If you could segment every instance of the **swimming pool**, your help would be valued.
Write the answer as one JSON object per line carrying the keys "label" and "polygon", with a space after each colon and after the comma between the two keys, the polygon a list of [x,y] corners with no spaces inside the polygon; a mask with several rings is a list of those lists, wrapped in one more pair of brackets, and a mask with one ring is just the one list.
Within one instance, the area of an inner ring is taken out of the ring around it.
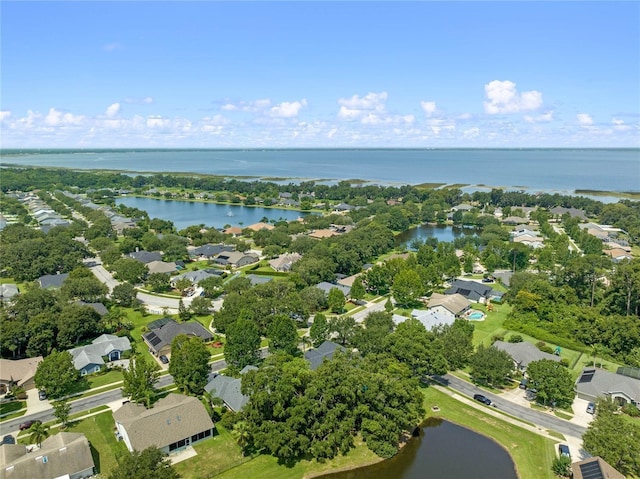
{"label": "swimming pool", "polygon": [[474,312],[470,314],[469,313],[468,319],[475,320],[480,320],[484,318],[484,313],[480,312]]}

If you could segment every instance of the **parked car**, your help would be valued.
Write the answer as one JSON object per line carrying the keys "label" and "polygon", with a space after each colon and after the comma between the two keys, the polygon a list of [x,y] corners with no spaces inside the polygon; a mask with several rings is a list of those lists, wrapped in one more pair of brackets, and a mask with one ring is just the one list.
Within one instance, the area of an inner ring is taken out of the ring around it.
{"label": "parked car", "polygon": [[595,414],[596,405],[592,402],[589,402],[587,407],[586,412],[590,414]]}
{"label": "parked car", "polygon": [[40,390],[39,392],[38,390],[39,399],[41,400],[45,400],[47,399],[47,395],[45,391]]}
{"label": "parked car", "polygon": [[11,435],[5,435],[2,440],[1,444],[14,444],[16,443],[15,438]]}
{"label": "parked car", "polygon": [[169,360],[166,355],[163,355],[159,356],[160,361],[164,364],[168,364],[169,362]]}
{"label": "parked car", "polygon": [[527,385],[528,381],[527,379],[523,379],[520,381],[519,388],[522,389],[527,389]]}
{"label": "parked car", "polygon": [[475,394],[474,397],[474,399],[487,405],[491,405],[492,401],[488,398],[483,395],[479,394]]}
{"label": "parked car", "polygon": [[571,458],[570,451],[568,446],[564,444],[559,444],[558,449],[559,449],[559,453],[561,456],[565,456],[569,458]]}
{"label": "parked car", "polygon": [[20,431],[29,429],[31,426],[37,423],[39,423],[42,421],[30,420],[19,425],[19,429]]}

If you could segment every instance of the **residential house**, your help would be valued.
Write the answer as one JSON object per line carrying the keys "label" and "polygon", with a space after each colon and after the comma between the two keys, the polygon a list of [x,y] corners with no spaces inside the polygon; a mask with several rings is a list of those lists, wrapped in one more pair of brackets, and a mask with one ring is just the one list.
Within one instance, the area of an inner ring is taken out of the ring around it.
{"label": "residential house", "polygon": [[544,238],[538,236],[534,236],[527,234],[523,234],[512,237],[512,242],[516,243],[520,243],[533,248],[536,249],[544,247]]}
{"label": "residential house", "polygon": [[181,450],[188,446],[194,444],[213,435],[214,425],[205,408],[198,398],[172,393],[156,402],[153,408],[147,409],[142,405],[131,403],[125,404],[113,414],[118,433],[130,451],[141,451],[153,445],[166,454]]}
{"label": "residential house", "polygon": [[192,259],[196,260],[212,260],[216,256],[223,252],[228,252],[235,251],[235,245],[227,245],[223,243],[218,244],[206,244],[189,250],[189,255]]}
{"label": "residential house", "polygon": [[162,318],[147,325],[149,332],[142,334],[143,339],[148,346],[151,353],[157,356],[169,354],[172,342],[175,337],[181,334],[200,337],[205,342],[211,341],[213,337],[210,331],[204,328],[200,323],[192,321],[192,322],[177,323],[172,318]]}
{"label": "residential house", "polygon": [[448,295],[436,293],[433,293],[429,299],[427,306],[429,310],[437,311],[443,315],[450,316],[450,321],[453,322],[456,317],[460,317],[463,313],[470,309],[471,305],[470,301],[460,294],[452,294]]}
{"label": "residential house", "polygon": [[126,336],[120,337],[108,334],[104,334],[93,340],[91,344],[71,349],[69,352],[72,355],[74,366],[82,376],[98,372],[108,362],[120,360],[123,352],[131,350],[131,345],[129,340]]}
{"label": "residential house", "polygon": [[316,288],[320,289],[328,296],[330,290],[336,288],[343,292],[344,296],[347,297],[350,293],[351,287],[327,282],[321,282],[315,285]]}
{"label": "residential house", "polygon": [[576,218],[587,221],[586,213],[582,209],[570,208],[559,207],[555,207],[549,210],[549,211],[553,216],[560,217],[565,214],[569,214],[571,218]]}
{"label": "residential house", "polygon": [[5,444],[0,447],[0,479],[79,479],[93,477],[95,465],[92,456],[89,442],[84,434],[67,432],[61,432],[42,441],[40,448],[31,453],[24,444]]}
{"label": "residential house", "polygon": [[65,280],[69,277],[69,273],[62,273],[60,274],[48,275],[44,275],[40,277],[37,281],[42,289],[50,289],[48,288],[56,289],[60,288]]}
{"label": "residential house", "polygon": [[146,264],[150,274],[156,273],[169,274],[173,273],[177,271],[177,266],[175,262],[153,261]]}
{"label": "residential house", "polygon": [[494,296],[501,294],[493,290],[491,287],[479,282],[456,279],[451,282],[451,287],[445,291],[445,294],[450,295],[455,294],[459,294],[463,296],[468,300],[474,302],[485,303],[486,301]]}
{"label": "residential house", "polygon": [[13,360],[0,358],[0,394],[4,394],[10,391],[15,387],[21,387],[26,390],[35,387],[33,380],[37,369],[38,364],[43,360],[42,356],[37,357]]}
{"label": "residential house", "polygon": [[343,202],[334,206],[333,209],[336,212],[345,212],[354,210],[356,207]]}
{"label": "residential house", "polygon": [[102,317],[106,316],[109,312],[107,308],[105,307],[103,303],[98,302],[94,303],[87,303],[83,301],[77,301],[76,304],[83,306],[91,307],[91,308],[95,311]]}
{"label": "residential house", "polygon": [[310,237],[316,239],[323,239],[338,235],[340,234],[336,231],[331,229],[319,229],[311,231],[308,235]]}
{"label": "residential house", "polygon": [[302,258],[301,254],[293,252],[295,253],[288,253],[279,255],[278,257],[274,259],[269,261],[269,265],[276,271],[281,272],[286,272],[291,270],[291,266]]}
{"label": "residential house", "polygon": [[259,231],[264,229],[271,230],[275,228],[276,227],[272,225],[267,223],[261,222],[259,222],[245,227],[253,231]]}
{"label": "residential house", "polygon": [[232,251],[228,252],[224,252],[219,254],[214,260],[215,263],[224,266],[230,265],[235,268],[239,268],[251,264],[258,262],[259,258],[257,254],[253,253],[245,253],[237,251]]}
{"label": "residential house", "polygon": [[[236,412],[240,411],[248,402],[250,398],[241,392],[241,378],[235,378],[227,376],[218,373],[204,388],[211,396],[220,398],[229,410]],[[255,366],[247,366],[240,371],[241,374],[244,374],[250,370],[257,369]]]}
{"label": "residential house", "polygon": [[183,279],[188,279],[193,284],[197,284],[204,279],[211,277],[219,277],[224,275],[223,271],[216,269],[208,269],[204,270],[191,271],[175,276],[171,277],[170,282],[173,288],[177,282]]}
{"label": "residential house", "polygon": [[162,255],[159,251],[151,252],[146,251],[137,251],[129,253],[129,257],[138,261],[145,264],[149,263],[153,261],[162,261]]}
{"label": "residential house", "polygon": [[509,216],[507,217],[502,219],[502,223],[505,224],[511,225],[528,224],[528,220],[527,219],[515,216]]}
{"label": "residential house", "polygon": [[430,330],[437,326],[452,325],[456,318],[450,314],[444,308],[434,308],[436,309],[422,310],[413,309],[411,316],[421,322],[427,330]]}
{"label": "residential house", "polygon": [[583,370],[576,383],[577,396],[582,399],[595,402],[599,398],[606,398],[615,401],[621,405],[629,403],[634,404],[640,409],[640,379],[591,367]]}
{"label": "residential house", "polygon": [[530,363],[539,360],[545,359],[557,362],[561,361],[559,356],[541,351],[533,344],[525,341],[517,343],[512,343],[501,341],[494,341],[493,346],[500,350],[508,353],[511,357],[517,369],[524,372]]}
{"label": "residential house", "polygon": [[633,258],[632,254],[628,252],[621,248],[615,248],[611,249],[606,249],[602,252],[608,256],[615,262],[620,262],[624,260],[632,260]]}
{"label": "residential house", "polygon": [[233,236],[237,236],[242,234],[242,228],[235,226],[231,226],[231,227],[224,229],[223,232],[224,234],[228,234]]}
{"label": "residential house", "polygon": [[571,464],[571,469],[573,473],[573,479],[626,479],[626,477],[610,465],[600,457],[596,456],[577,462]]}
{"label": "residential house", "polygon": [[466,212],[470,211],[474,208],[472,205],[466,204],[458,204],[460,205],[453,206],[452,209],[454,211],[459,211]]}
{"label": "residential house", "polygon": [[0,285],[0,301],[4,302],[8,302],[14,299],[13,298],[19,294],[19,291],[17,285],[13,283],[5,283]]}
{"label": "residential house", "polygon": [[304,355],[305,359],[309,362],[311,370],[315,370],[326,360],[331,360],[333,357],[336,351],[346,352],[346,348],[336,343],[329,341],[325,341],[317,348],[311,349],[305,352]]}
{"label": "residential house", "polygon": [[351,288],[354,282],[357,277],[361,276],[361,273],[356,273],[356,274],[349,276],[344,277],[337,280],[337,284]]}

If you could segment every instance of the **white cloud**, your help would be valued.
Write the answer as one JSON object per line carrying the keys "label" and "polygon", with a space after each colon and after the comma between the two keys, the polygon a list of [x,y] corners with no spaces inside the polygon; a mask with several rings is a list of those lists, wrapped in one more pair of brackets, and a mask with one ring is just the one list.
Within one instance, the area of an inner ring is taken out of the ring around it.
{"label": "white cloud", "polygon": [[589,114],[585,113],[580,113],[576,115],[576,118],[579,124],[583,126],[588,126],[593,124],[593,120],[591,116]]}
{"label": "white cloud", "polygon": [[286,118],[290,118],[298,116],[299,112],[301,108],[307,106],[307,102],[305,98],[300,101],[288,102],[283,102],[272,107],[269,114],[273,117]]}
{"label": "white cloud", "polygon": [[149,96],[142,99],[142,103],[150,104],[153,103],[154,100],[153,97]]}
{"label": "white cloud", "polygon": [[436,103],[432,101],[426,102],[428,101],[421,101],[420,103],[421,107],[427,116],[431,116],[432,115],[436,112],[437,108],[436,107]]}
{"label": "white cloud", "polygon": [[468,139],[473,139],[478,137],[480,133],[480,131],[478,127],[473,127],[469,129],[468,129],[463,132],[463,138]]}
{"label": "white cloud", "polygon": [[528,123],[538,123],[549,122],[553,120],[554,111],[551,111],[535,116],[526,115],[522,118]]}
{"label": "white cloud", "polygon": [[162,128],[167,126],[170,124],[170,120],[162,117],[160,116],[149,116],[146,121],[146,126],[149,128]]}
{"label": "white cloud", "polygon": [[228,102],[222,105],[221,109],[225,111],[231,111],[254,112],[263,111],[271,106],[271,100],[267,98],[268,99],[260,99],[253,101]]}
{"label": "white cloud", "polygon": [[366,117],[372,112],[383,113],[386,111],[386,107],[385,103],[388,95],[387,92],[376,93],[370,92],[362,98],[358,95],[354,95],[350,98],[342,98],[338,99],[338,103],[340,106],[338,117],[344,119],[356,119]]}
{"label": "white cloud", "polygon": [[116,116],[119,113],[120,109],[120,103],[114,103],[107,108],[106,113],[105,113],[107,117],[112,118]]}
{"label": "white cloud", "polygon": [[535,110],[542,106],[542,94],[535,90],[518,93],[515,82],[494,80],[484,86],[486,99],[484,102],[484,109],[487,114],[514,113],[521,111]]}
{"label": "white cloud", "polygon": [[11,111],[7,110],[4,110],[0,111],[0,121],[3,121],[8,120],[11,115]]}
{"label": "white cloud", "polygon": [[614,124],[614,130],[621,131],[626,131],[631,130],[632,126],[625,124],[624,120],[620,119],[613,118],[612,121],[613,126]]}
{"label": "white cloud", "polygon": [[327,134],[327,138],[333,138],[334,136],[338,131],[338,129],[336,128],[332,128]]}
{"label": "white cloud", "polygon": [[457,119],[462,120],[468,120],[472,118],[472,114],[470,113],[463,113],[459,115],[458,115]]}
{"label": "white cloud", "polygon": [[75,115],[68,113],[64,113],[52,107],[45,118],[45,123],[50,126],[60,126],[79,125],[83,122],[84,118],[83,116]]}

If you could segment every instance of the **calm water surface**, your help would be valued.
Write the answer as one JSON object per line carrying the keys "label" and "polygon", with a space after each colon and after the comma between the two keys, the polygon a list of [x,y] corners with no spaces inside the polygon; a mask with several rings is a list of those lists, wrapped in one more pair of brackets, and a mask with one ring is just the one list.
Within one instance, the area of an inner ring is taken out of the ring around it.
{"label": "calm water surface", "polygon": [[110,169],[143,172],[187,172],[234,176],[272,177],[305,179],[362,179],[384,184],[455,183],[556,192],[570,194],[576,189],[589,189],[619,191],[640,191],[640,149],[334,149],[309,149],[305,150],[152,150],[102,151],[27,152],[20,155],[3,154],[0,160],[2,164],[53,166],[88,169]]}
{"label": "calm water surface", "polygon": [[407,247],[411,246],[412,241],[417,240],[424,242],[427,238],[432,237],[437,238],[439,242],[451,242],[456,238],[462,236],[475,234],[475,229],[455,227],[447,225],[436,225],[424,224],[403,232],[396,236],[396,244]]}
{"label": "calm water surface", "polygon": [[301,212],[274,208],[248,207],[241,205],[226,205],[206,203],[134,197],[122,197],[116,199],[116,204],[123,204],[129,207],[134,207],[146,211],[150,218],[159,218],[172,221],[179,231],[189,226],[203,224],[208,227],[221,228],[228,224],[234,226],[247,226],[259,222],[265,217],[269,220],[277,220],[284,219],[288,222],[306,214]]}
{"label": "calm water surface", "polygon": [[419,437],[415,437],[394,457],[376,464],[353,470],[322,476],[322,479],[517,479],[514,463],[508,453],[494,441],[463,427],[432,417],[424,424]]}

